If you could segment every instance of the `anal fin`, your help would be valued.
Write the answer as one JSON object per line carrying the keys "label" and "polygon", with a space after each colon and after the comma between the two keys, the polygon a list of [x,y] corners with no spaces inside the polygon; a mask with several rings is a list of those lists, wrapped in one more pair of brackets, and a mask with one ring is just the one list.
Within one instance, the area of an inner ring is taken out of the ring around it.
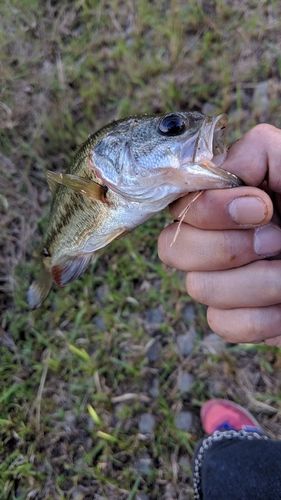
{"label": "anal fin", "polygon": [[94,255],[94,253],[87,253],[85,254],[80,254],[76,256],[72,257],[70,256],[65,258],[59,263],[53,266],[51,271],[54,282],[60,287],[65,286],[69,284],[78,279],[81,275],[87,268],[89,266]]}

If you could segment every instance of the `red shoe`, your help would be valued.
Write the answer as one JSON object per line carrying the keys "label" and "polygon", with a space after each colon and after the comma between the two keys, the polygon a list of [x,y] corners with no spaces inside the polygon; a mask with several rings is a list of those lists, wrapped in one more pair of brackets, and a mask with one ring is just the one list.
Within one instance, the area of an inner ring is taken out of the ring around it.
{"label": "red shoe", "polygon": [[258,422],[249,412],[239,405],[228,400],[218,399],[214,399],[207,402],[202,406],[200,414],[202,424],[204,429],[207,434],[211,434],[217,430],[222,431],[231,429],[238,430],[243,430],[261,433],[264,434]]}

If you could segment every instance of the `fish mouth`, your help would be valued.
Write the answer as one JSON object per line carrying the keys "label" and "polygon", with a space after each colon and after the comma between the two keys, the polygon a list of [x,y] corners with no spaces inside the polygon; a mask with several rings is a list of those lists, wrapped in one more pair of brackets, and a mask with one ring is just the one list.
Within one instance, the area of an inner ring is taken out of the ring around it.
{"label": "fish mouth", "polygon": [[226,135],[228,118],[226,114],[221,114],[216,117],[206,117],[199,132],[193,156],[192,163],[202,169],[202,173],[203,175],[205,170],[206,179],[211,180],[220,179],[224,186],[225,187],[237,187],[244,184],[242,180],[234,174],[225,170],[220,167],[226,157],[227,146],[226,145]]}

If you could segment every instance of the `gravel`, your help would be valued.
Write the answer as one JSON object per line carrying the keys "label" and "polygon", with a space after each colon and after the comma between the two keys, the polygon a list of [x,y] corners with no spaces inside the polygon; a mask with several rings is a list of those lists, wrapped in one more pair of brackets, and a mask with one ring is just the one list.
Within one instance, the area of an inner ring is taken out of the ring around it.
{"label": "gravel", "polygon": [[184,307],[181,314],[182,314],[182,318],[184,322],[188,324],[193,323],[194,323],[195,319],[195,305],[192,303],[184,306]]}
{"label": "gravel", "polygon": [[159,358],[160,348],[160,343],[159,341],[155,341],[148,350],[147,353],[147,357],[150,363],[156,362]]}
{"label": "gravel", "polygon": [[194,344],[194,339],[188,334],[179,334],[176,339],[176,343],[179,350],[182,355],[182,356],[186,357],[187,356],[192,352]]}
{"label": "gravel", "polygon": [[149,497],[144,493],[140,492],[136,495],[135,500],[149,500]]}
{"label": "gravel", "polygon": [[141,415],[139,422],[139,429],[142,434],[150,434],[152,433],[155,426],[155,420],[154,416],[149,413],[145,413]]}
{"label": "gravel", "polygon": [[151,324],[158,324],[163,322],[164,320],[164,315],[162,311],[158,308],[153,308],[155,309],[149,309],[146,313],[146,321]]}
{"label": "gravel", "polygon": [[109,288],[108,285],[102,285],[96,288],[96,294],[97,298],[99,301],[101,305],[105,305],[107,297],[109,292]]}
{"label": "gravel", "polygon": [[226,350],[226,341],[224,340],[216,334],[212,332],[206,336],[202,342],[201,345],[202,346],[204,351],[213,354],[217,354],[225,350]]}
{"label": "gravel", "polygon": [[100,315],[99,315],[94,318],[94,323],[97,329],[103,332],[106,330],[106,326],[104,317]]}
{"label": "gravel", "polygon": [[256,117],[262,122],[266,121],[269,113],[270,104],[269,91],[269,80],[263,81],[256,83],[256,84],[253,96],[253,100],[252,104]]}
{"label": "gravel", "polygon": [[179,413],[176,419],[176,426],[179,430],[186,431],[190,431],[192,424],[192,413],[187,411],[183,411]]}
{"label": "gravel", "polygon": [[149,390],[149,395],[154,398],[158,397],[159,393],[159,380],[156,378],[155,377],[152,381],[151,388]]}
{"label": "gravel", "polygon": [[153,462],[151,458],[148,453],[142,453],[138,458],[136,462],[136,469],[139,473],[144,475],[148,475],[151,470],[153,466]]}
{"label": "gravel", "polygon": [[179,391],[186,392],[187,394],[190,390],[195,380],[193,375],[189,373],[184,373],[180,373],[180,374],[178,378],[178,387]]}

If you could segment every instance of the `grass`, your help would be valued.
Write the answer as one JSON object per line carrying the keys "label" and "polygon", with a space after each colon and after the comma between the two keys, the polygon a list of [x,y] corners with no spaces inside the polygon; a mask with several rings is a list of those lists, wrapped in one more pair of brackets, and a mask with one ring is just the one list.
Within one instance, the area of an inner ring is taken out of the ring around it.
{"label": "grass", "polygon": [[[229,118],[229,144],[260,120],[280,127],[280,4],[274,1],[243,3],[217,0],[213,2],[90,0],[68,1],[4,0],[1,5],[0,52],[0,169],[1,173],[0,216],[0,305],[1,309],[0,338],[0,435],[0,499],[66,500],[137,499],[140,492],[151,500],[192,498],[190,461],[194,445],[202,435],[199,420],[199,407],[210,397],[228,397],[243,404],[258,417],[269,434],[280,438],[280,350],[261,346],[229,347],[220,353],[206,352],[203,341],[208,333],[204,307],[194,303],[186,294],[183,275],[162,264],[157,257],[157,237],[162,227],[170,221],[168,212],[161,213],[123,239],[102,250],[88,272],[70,287],[53,290],[41,309],[32,312],[27,308],[26,291],[31,280],[38,270],[31,254],[39,241],[47,218],[51,199],[44,176],[45,169],[63,170],[87,135],[111,120],[131,114],[194,109],[213,114],[227,111]],[[183,358],[176,346],[176,335],[193,330],[197,333],[195,345],[190,357]],[[180,370],[193,373],[195,381],[189,394],[179,393],[177,380]],[[138,426],[140,416],[148,411],[155,417],[155,426],[152,435],[141,435]],[[176,428],[176,417],[181,410],[192,411],[193,421],[190,433]],[[262,108],[256,96],[257,84],[268,81],[268,107]],[[158,354],[153,362],[147,354],[154,342],[158,343]],[[185,316],[185,304],[190,304],[194,313],[192,321]],[[144,456],[150,465],[146,471],[140,468],[140,460]],[[157,323],[150,322],[154,314],[161,320]]]}

